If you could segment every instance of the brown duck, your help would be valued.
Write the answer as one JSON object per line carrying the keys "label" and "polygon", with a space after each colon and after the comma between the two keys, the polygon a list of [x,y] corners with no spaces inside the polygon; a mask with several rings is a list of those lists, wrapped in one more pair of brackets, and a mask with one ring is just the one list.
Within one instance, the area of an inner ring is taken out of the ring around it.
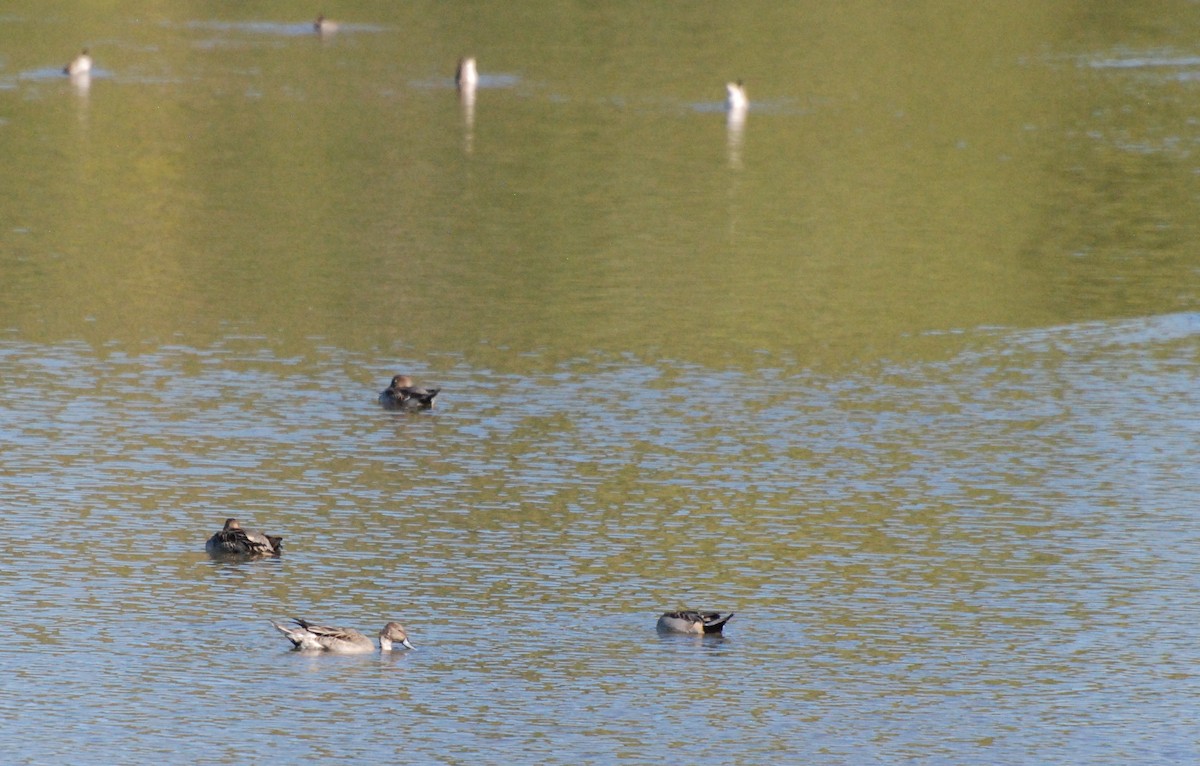
{"label": "brown duck", "polygon": [[408,410],[431,409],[434,405],[434,400],[440,391],[437,387],[429,389],[412,385],[413,381],[408,375],[395,375],[388,388],[379,394],[378,401],[385,409],[394,410]]}
{"label": "brown duck", "polygon": [[253,558],[280,555],[282,548],[282,537],[266,535],[256,530],[244,529],[236,518],[228,518],[225,523],[223,529],[214,534],[206,543],[206,550],[212,557],[242,557]]}

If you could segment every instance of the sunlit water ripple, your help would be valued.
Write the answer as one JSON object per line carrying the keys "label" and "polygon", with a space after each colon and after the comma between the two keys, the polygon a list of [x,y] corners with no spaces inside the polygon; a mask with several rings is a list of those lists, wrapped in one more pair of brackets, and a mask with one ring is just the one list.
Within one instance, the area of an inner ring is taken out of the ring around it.
{"label": "sunlit water ripple", "polygon": [[[694,763],[1120,763],[1191,762],[1199,756],[1188,711],[1197,693],[1197,525],[1189,502],[1197,490],[1196,315],[1182,314],[1125,323],[969,335],[945,361],[886,366],[839,379],[769,363],[755,375],[632,359],[583,359],[519,378],[443,359],[439,370],[325,349],[305,359],[276,354],[265,339],[232,337],[215,348],[0,344],[6,379],[0,414],[8,548],[0,579],[8,609],[1,743],[7,762],[242,762],[316,755],[323,760],[576,763],[678,758],[677,747]],[[292,653],[266,621],[296,615],[375,631],[389,618],[403,619],[419,649],[383,657],[310,657]],[[209,562],[202,541],[231,513],[287,539],[282,559],[238,564]],[[724,640],[662,640],[652,631],[656,612],[682,605],[738,611]],[[400,369],[444,388],[437,411],[408,415],[380,411],[374,394]]]}

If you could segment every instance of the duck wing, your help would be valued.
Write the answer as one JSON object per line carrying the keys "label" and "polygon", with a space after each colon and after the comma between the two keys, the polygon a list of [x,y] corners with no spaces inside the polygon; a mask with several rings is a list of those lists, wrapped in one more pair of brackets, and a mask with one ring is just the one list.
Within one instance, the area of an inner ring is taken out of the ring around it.
{"label": "duck wing", "polygon": [[339,643],[360,644],[364,641],[371,642],[364,634],[352,628],[348,628],[314,625],[299,618],[292,621],[314,638],[312,639],[323,648],[328,649]]}
{"label": "duck wing", "polygon": [[256,530],[239,529],[234,531],[242,533],[240,543],[254,554],[277,555],[282,549],[282,536],[270,536]]}
{"label": "duck wing", "polygon": [[704,633],[716,633],[721,632],[725,623],[732,617],[733,613],[723,617],[716,611],[681,610],[676,612],[665,613],[663,617],[668,619],[681,621],[702,627]]}
{"label": "duck wing", "polygon": [[268,536],[260,532],[237,527],[224,529],[214,534],[206,544],[206,549],[211,554],[255,556],[278,555],[282,546],[282,537],[276,536]]}
{"label": "duck wing", "polygon": [[383,406],[394,409],[413,408],[429,408],[433,406],[434,400],[441,389],[429,389],[413,386],[391,386],[379,395],[379,401]]}

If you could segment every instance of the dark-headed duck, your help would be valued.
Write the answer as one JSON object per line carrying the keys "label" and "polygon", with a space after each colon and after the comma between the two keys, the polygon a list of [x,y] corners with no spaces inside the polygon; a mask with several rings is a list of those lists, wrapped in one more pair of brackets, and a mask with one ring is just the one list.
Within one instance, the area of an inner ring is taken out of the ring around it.
{"label": "dark-headed duck", "polygon": [[441,390],[437,388],[426,389],[422,387],[414,386],[411,378],[406,375],[395,375],[388,388],[379,394],[378,401],[385,409],[396,410],[407,410],[430,409],[434,406],[434,399]]}
{"label": "dark-headed duck", "polygon": [[206,550],[212,557],[244,557],[253,558],[269,556],[279,556],[282,549],[282,537],[267,535],[255,530],[243,528],[236,518],[228,518],[225,523],[223,529],[214,534],[206,543]]}

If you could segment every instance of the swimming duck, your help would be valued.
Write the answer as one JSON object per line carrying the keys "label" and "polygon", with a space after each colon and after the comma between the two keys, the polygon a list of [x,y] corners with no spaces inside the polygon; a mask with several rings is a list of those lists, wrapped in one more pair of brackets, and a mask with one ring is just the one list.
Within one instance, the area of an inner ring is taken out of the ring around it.
{"label": "swimming duck", "polygon": [[318,34],[332,34],[338,30],[338,23],[326,18],[323,13],[318,15],[313,24],[314,31]]}
{"label": "swimming duck", "polygon": [[71,76],[89,73],[92,66],[92,61],[87,48],[83,48],[81,53],[72,59],[63,69],[63,73]]}
{"label": "swimming duck", "polygon": [[441,390],[437,388],[428,389],[414,386],[411,378],[406,375],[395,375],[388,388],[379,394],[378,401],[385,409],[402,410],[431,409],[434,405],[434,399]]}
{"label": "swimming duck", "polygon": [[455,85],[461,89],[464,88],[474,88],[478,82],[478,75],[475,57],[464,57],[459,59],[457,65],[455,73]]}
{"label": "swimming duck", "polygon": [[[282,625],[274,622],[270,623],[288,638],[297,650],[327,651],[333,653],[366,653],[375,651],[375,645],[369,637],[354,629],[313,625],[301,619],[293,619],[294,626]],[[380,651],[391,651],[394,643],[399,643],[409,649],[415,648],[408,639],[404,629],[398,622],[388,622],[379,633]]]}
{"label": "swimming duck", "polygon": [[726,110],[731,112],[738,111],[745,111],[749,104],[744,85],[742,79],[735,82],[730,82],[726,84],[727,93],[726,106]]}
{"label": "swimming duck", "polygon": [[657,630],[661,633],[674,633],[697,634],[721,633],[726,622],[734,616],[732,612],[723,618],[718,612],[685,610],[665,613],[657,620]]}
{"label": "swimming duck", "polygon": [[206,551],[213,557],[231,556],[251,557],[280,556],[282,549],[282,537],[266,535],[258,531],[242,528],[237,519],[228,517],[222,530],[214,534],[206,543]]}

